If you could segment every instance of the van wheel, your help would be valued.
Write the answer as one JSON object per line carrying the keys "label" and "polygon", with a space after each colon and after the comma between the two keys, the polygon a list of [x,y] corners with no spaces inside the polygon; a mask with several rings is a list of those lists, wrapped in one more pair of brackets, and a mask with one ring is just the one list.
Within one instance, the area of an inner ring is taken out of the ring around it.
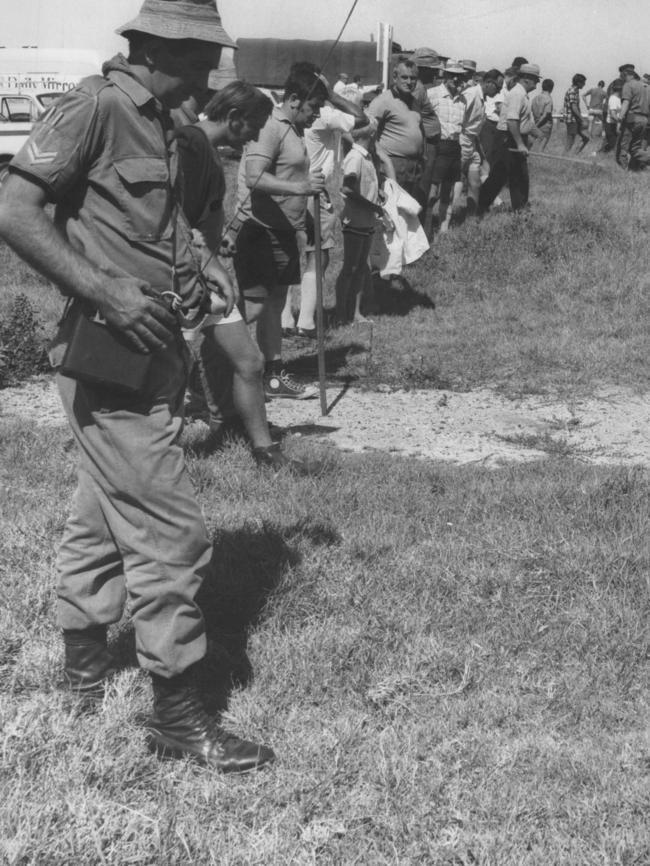
{"label": "van wheel", "polygon": [[9,159],[4,161],[0,161],[0,189],[4,183],[9,175]]}

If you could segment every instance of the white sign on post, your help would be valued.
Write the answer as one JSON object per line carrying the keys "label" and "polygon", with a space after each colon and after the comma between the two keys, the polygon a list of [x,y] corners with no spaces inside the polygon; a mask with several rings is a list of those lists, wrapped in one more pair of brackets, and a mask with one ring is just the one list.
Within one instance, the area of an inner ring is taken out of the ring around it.
{"label": "white sign on post", "polygon": [[391,24],[379,22],[377,33],[377,53],[376,57],[377,61],[382,63],[382,83],[387,90],[389,83],[389,73],[390,61],[392,50],[393,28]]}

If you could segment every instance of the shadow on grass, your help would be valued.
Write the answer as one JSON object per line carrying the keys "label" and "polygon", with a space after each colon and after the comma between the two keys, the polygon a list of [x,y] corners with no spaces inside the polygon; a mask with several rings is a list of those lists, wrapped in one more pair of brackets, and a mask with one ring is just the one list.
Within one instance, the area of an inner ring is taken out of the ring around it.
{"label": "shadow on grass", "polygon": [[[368,345],[360,342],[351,342],[327,347],[325,351],[325,367],[327,375],[335,377],[342,374],[349,378],[348,362],[351,358],[368,353]],[[318,358],[316,348],[313,352],[302,354],[287,361],[286,369],[294,375],[314,375],[318,373]]]}
{"label": "shadow on grass", "polygon": [[[216,532],[213,541],[214,547],[211,574],[204,581],[196,597],[205,620],[208,648],[206,655],[197,667],[197,683],[207,710],[216,715],[226,708],[233,687],[244,687],[252,681],[253,671],[247,652],[249,632],[262,618],[269,599],[277,593],[288,568],[295,568],[302,560],[301,554],[291,545],[300,538],[315,546],[336,544],[341,538],[331,527],[305,519],[280,531],[271,525],[247,526],[235,531]],[[123,623],[110,643],[119,668],[136,667],[135,636],[132,620]]]}
{"label": "shadow on grass", "polygon": [[406,316],[413,310],[418,308],[425,309],[435,309],[435,303],[430,297],[414,288],[405,276],[393,277],[389,279],[382,279],[376,274],[373,278],[372,293],[365,306],[364,313],[371,315]]}

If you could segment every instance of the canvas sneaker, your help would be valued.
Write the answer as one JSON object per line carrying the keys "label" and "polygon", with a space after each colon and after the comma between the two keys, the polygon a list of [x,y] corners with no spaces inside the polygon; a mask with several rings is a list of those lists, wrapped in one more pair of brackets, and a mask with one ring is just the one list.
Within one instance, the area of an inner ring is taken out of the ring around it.
{"label": "canvas sneaker", "polygon": [[305,386],[294,379],[286,370],[282,370],[279,374],[269,374],[264,377],[264,386],[265,396],[269,399],[281,398],[302,400],[316,397],[318,393],[318,389],[313,386]]}

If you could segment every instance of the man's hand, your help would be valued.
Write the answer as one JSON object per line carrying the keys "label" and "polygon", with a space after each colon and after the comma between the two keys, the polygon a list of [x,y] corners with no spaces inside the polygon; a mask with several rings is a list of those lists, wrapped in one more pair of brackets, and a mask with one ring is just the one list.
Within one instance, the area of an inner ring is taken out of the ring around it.
{"label": "man's hand", "polygon": [[322,193],[325,189],[325,178],[323,172],[319,169],[314,171],[310,171],[309,178],[309,194],[313,195]]}
{"label": "man's hand", "polygon": [[517,145],[517,150],[521,155],[526,156],[529,154],[529,150],[523,142],[522,142]]}
{"label": "man's hand", "polygon": [[204,269],[204,273],[211,291],[211,306],[215,308],[216,300],[215,295],[220,297],[225,301],[225,306],[220,311],[227,317],[239,300],[239,293],[229,274],[216,260],[212,259]]}
{"label": "man's hand", "polygon": [[150,287],[145,283],[130,277],[124,278],[107,277],[101,296],[96,302],[100,314],[109,324],[122,333],[137,350],[145,354],[163,349],[167,345],[173,340],[176,319],[166,306],[144,292]]}

